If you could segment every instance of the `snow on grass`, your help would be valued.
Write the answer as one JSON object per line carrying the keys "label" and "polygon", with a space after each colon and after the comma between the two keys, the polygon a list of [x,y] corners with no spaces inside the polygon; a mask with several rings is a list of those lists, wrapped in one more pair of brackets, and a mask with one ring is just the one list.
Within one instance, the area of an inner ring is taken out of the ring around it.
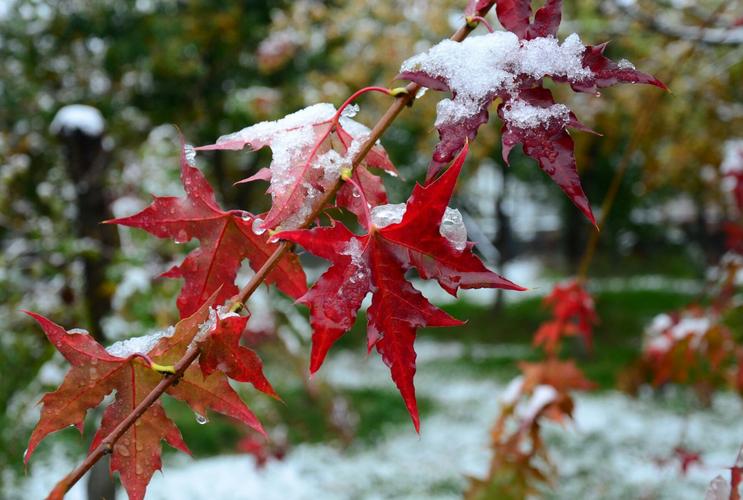
{"label": "snow on grass", "polygon": [[[433,411],[424,417],[420,437],[409,424],[390,429],[372,445],[342,451],[323,444],[303,444],[292,449],[283,461],[272,461],[263,469],[256,469],[252,458],[244,455],[228,455],[205,459],[193,459],[180,455],[167,456],[163,474],[156,474],[148,491],[147,500],[220,498],[225,500],[256,499],[266,500],[343,499],[460,499],[468,476],[484,475],[489,463],[488,435],[505,390],[504,384],[485,378],[475,378],[438,368],[438,361],[460,359],[464,352],[454,343],[419,342],[419,368],[416,384],[419,396],[433,401]],[[646,395],[636,400],[616,392],[577,395],[575,423],[565,427],[548,423],[544,429],[551,452],[561,474],[553,489],[544,496],[559,499],[590,498],[615,499],[636,498],[681,499],[702,498],[708,483],[733,462],[743,438],[743,426],[739,424],[740,400],[728,393],[716,397],[710,409],[695,409],[679,403],[680,398],[661,400]],[[336,386],[348,388],[368,387],[397,393],[385,366],[376,358],[343,351],[330,357],[320,373]],[[59,451],[34,461],[28,479],[2,498],[41,498],[74,461]],[[703,465],[692,467],[686,477],[679,475],[677,461],[662,466],[657,463],[670,455],[683,436],[686,449],[702,452]],[[71,500],[83,500],[83,489],[78,487],[67,497]],[[482,347],[490,354],[499,355],[498,346]]]}

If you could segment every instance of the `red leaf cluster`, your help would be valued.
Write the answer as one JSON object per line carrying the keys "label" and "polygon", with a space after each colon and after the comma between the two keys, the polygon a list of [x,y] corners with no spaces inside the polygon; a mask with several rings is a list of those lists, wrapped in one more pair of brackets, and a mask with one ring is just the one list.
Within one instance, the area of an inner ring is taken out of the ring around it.
{"label": "red leaf cluster", "polygon": [[562,284],[557,284],[549,295],[544,300],[544,304],[552,310],[552,319],[542,324],[535,334],[534,345],[543,347],[547,353],[551,355],[556,354],[562,338],[570,336],[581,336],[588,350],[592,349],[593,327],[598,321],[592,296],[585,290],[580,281],[575,280]]}
{"label": "red leaf cluster", "polygon": [[447,292],[455,296],[458,289],[489,287],[517,290],[522,288],[487,269],[471,250],[471,243],[459,252],[440,232],[440,225],[467,153],[466,146],[449,169],[439,178],[425,187],[416,185],[400,222],[383,227],[375,226],[368,213],[363,214],[362,225],[369,230],[366,235],[356,235],[339,222],[329,227],[280,232],[275,237],[299,244],[310,252],[331,262],[331,266],[299,301],[309,306],[313,333],[310,369],[312,373],[318,370],[331,346],[354,325],[358,309],[367,294],[372,292],[372,302],[368,312],[367,344],[369,349],[376,348],[391,371],[392,377],[401,393],[415,425],[419,430],[419,420],[413,382],[416,355],[413,346],[418,327],[455,326],[462,323],[431,304],[405,277],[406,270],[414,267],[423,279],[436,279]]}
{"label": "red leaf cluster", "polygon": [[[163,335],[142,344],[142,348],[131,347],[123,351],[104,348],[85,332],[77,330],[68,331],[40,315],[28,312],[40,325],[51,342],[72,366],[58,389],[42,397],[41,417],[31,436],[25,458],[26,463],[41,440],[49,434],[72,425],[82,432],[86,411],[101,404],[104,397],[115,391],[114,401],[104,411],[102,422],[91,443],[90,451],[96,449],[118,424],[122,422],[155,387],[163,376],[157,370],[177,362],[184,354],[192,342],[202,342],[201,370],[193,365],[188,368],[180,381],[167,389],[167,394],[186,403],[199,415],[206,416],[208,410],[219,412],[243,423],[264,434],[260,422],[231,387],[227,377],[251,383],[262,392],[276,397],[274,390],[263,374],[261,362],[252,350],[235,345],[247,318],[234,315],[221,315],[210,309],[216,294],[192,315],[178,322],[171,336]],[[161,467],[161,440],[182,451],[190,453],[177,427],[167,416],[160,402],[155,402],[115,443],[112,450],[111,471],[120,473],[122,483],[131,499],[142,499],[152,474]]]}
{"label": "red leaf cluster", "polygon": [[[522,144],[526,154],[537,160],[540,167],[565,193],[594,225],[595,221],[590,205],[582,188],[576,167],[573,141],[568,132],[568,127],[589,132],[566,107],[556,104],[551,92],[543,84],[543,79],[527,74],[515,74],[515,81],[493,88],[479,99],[477,112],[465,117],[446,118],[437,122],[440,141],[435,150],[429,171],[430,178],[444,165],[449,162],[464,145],[466,140],[474,139],[480,126],[488,122],[488,109],[493,100],[500,99],[498,115],[503,121],[502,137],[504,162],[508,163],[509,154],[515,145]],[[568,83],[574,91],[596,93],[598,89],[622,83],[639,83],[650,84],[665,89],[664,85],[656,78],[638,71],[628,62],[615,63],[603,55],[606,44],[584,47],[580,62],[582,70],[571,76],[563,74],[544,74],[555,82]],[[549,0],[532,16],[531,0],[507,0],[496,2],[496,13],[503,27],[517,36],[522,44],[539,39],[556,39],[561,17],[562,0]],[[446,77],[425,70],[405,69],[397,77],[435,90],[448,91],[456,98],[457,90]],[[492,5],[492,1],[470,0],[466,12],[471,15]],[[522,113],[528,107],[527,114]]]}
{"label": "red leaf cluster", "polygon": [[[272,196],[272,206],[263,221],[259,221],[261,229],[273,229],[280,225],[287,229],[292,229],[300,225],[322,199],[318,195],[327,191],[339,179],[341,169],[349,167],[358,147],[369,131],[362,125],[348,118],[342,117],[329,105],[320,104],[305,109],[262,128],[260,124],[224,138],[213,145],[200,147],[195,150],[238,150],[247,147],[256,150],[269,146],[274,152],[274,162],[271,169],[263,168],[256,174],[239,183],[259,180],[272,181],[268,191]],[[383,146],[375,145],[369,152],[360,166],[355,169],[354,177],[363,188],[369,202],[374,205],[387,203],[387,196],[381,179],[367,170],[370,166],[398,175]],[[359,215],[363,208],[349,186],[338,192],[337,204]],[[287,147],[286,140],[288,134],[297,134],[294,138],[299,144]]]}
{"label": "red leaf cluster", "polygon": [[[163,276],[173,278],[183,278],[185,282],[178,298],[177,303],[182,318],[192,314],[217,290],[216,304],[220,304],[238,292],[235,282],[237,272],[244,259],[248,259],[251,268],[257,271],[268,259],[278,246],[274,243],[269,243],[269,234],[257,234],[253,228],[256,217],[245,211],[223,211],[216,202],[213,190],[201,172],[187,161],[184,148],[181,158],[181,181],[186,193],[186,197],[156,197],[151,205],[135,215],[112,220],[107,222],[143,229],[160,238],[168,238],[182,244],[196,237],[201,245],[189,254],[182,263],[166,272]],[[286,294],[295,298],[304,294],[306,290],[306,277],[296,255],[290,254],[283,257],[266,278],[267,283],[274,283]]]}

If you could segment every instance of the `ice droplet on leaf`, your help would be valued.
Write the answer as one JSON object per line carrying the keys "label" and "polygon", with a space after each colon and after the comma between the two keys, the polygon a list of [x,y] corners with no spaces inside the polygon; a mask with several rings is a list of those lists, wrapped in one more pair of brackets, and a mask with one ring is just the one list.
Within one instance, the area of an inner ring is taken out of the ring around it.
{"label": "ice droplet on leaf", "polygon": [[[459,210],[447,207],[440,224],[439,233],[450,242],[454,249],[460,252],[465,249],[467,241],[467,231],[463,221],[462,216]],[[383,228],[392,224],[396,224],[401,222],[405,214],[407,207],[404,203],[392,204],[380,205],[373,208],[371,212],[372,223],[379,228]]]}
{"label": "ice droplet on leaf", "polygon": [[442,236],[447,239],[456,250],[460,252],[466,248],[467,238],[467,231],[461,214],[458,210],[447,207],[441,222],[439,231]]}
{"label": "ice droplet on leaf", "polygon": [[358,104],[350,104],[342,111],[341,116],[348,118],[352,118],[356,116],[360,110],[360,108]]}
{"label": "ice droplet on leaf", "polygon": [[187,143],[184,147],[184,155],[186,159],[186,161],[190,164],[194,163],[196,156],[196,152],[193,145]]}
{"label": "ice droplet on leaf", "polygon": [[262,235],[265,231],[265,229],[261,227],[264,221],[260,218],[255,218],[253,222],[252,227],[253,232],[257,235]]}

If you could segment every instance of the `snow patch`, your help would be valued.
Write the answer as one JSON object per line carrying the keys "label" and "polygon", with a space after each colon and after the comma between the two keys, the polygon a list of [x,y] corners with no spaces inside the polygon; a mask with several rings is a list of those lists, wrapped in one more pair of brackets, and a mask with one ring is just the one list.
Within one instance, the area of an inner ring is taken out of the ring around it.
{"label": "snow patch", "polygon": [[[436,125],[459,122],[476,115],[485,103],[497,95],[517,95],[519,82],[525,78],[538,80],[548,75],[564,78],[571,82],[579,82],[592,76],[590,69],[583,67],[582,56],[586,49],[577,34],[570,34],[561,45],[555,37],[542,37],[531,40],[519,40],[515,34],[508,32],[496,32],[481,36],[471,37],[461,42],[445,40],[423,53],[406,60],[401,67],[401,72],[423,72],[446,83],[452,92],[454,98],[441,100],[438,105]],[[534,118],[531,114],[527,122],[543,123],[547,118]],[[553,116],[559,111],[546,107],[545,116]],[[563,110],[559,108],[560,116]]]}
{"label": "snow patch", "polygon": [[171,326],[166,329],[151,334],[119,341],[106,348],[106,350],[110,355],[121,358],[126,358],[135,354],[146,354],[152,350],[161,339],[171,337],[175,332],[175,327]]}
{"label": "snow patch", "polygon": [[105,128],[105,122],[102,115],[99,110],[91,106],[79,104],[73,104],[61,108],[54,117],[50,126],[50,131],[53,135],[57,135],[61,133],[67,134],[78,130],[91,137],[100,136]]}
{"label": "snow patch", "polygon": [[570,117],[570,110],[565,104],[557,104],[547,107],[534,106],[521,99],[517,99],[505,105],[503,112],[504,119],[512,125],[519,128],[528,129],[551,125],[557,122],[563,126],[568,124]]}

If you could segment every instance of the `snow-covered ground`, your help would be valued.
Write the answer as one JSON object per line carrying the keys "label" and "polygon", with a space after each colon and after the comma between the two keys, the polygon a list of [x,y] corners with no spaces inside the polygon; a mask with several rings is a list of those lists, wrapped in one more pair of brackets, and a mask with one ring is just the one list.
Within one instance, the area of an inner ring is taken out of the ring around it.
{"label": "snow-covered ground", "polygon": [[[296,446],[283,461],[272,461],[263,469],[255,469],[251,456],[231,455],[196,460],[180,455],[168,457],[162,474],[156,474],[148,491],[147,499],[258,499],[262,500],[347,499],[433,499],[460,498],[468,475],[483,475],[489,462],[488,431],[499,409],[499,398],[505,382],[477,378],[456,363],[440,364],[441,360],[457,360],[465,354],[463,345],[425,341],[418,343],[419,369],[416,383],[419,395],[434,401],[434,411],[423,420],[421,436],[416,435],[411,425],[391,428],[372,445],[341,451],[322,444]],[[549,497],[564,499],[587,498],[617,499],[634,498],[701,499],[709,482],[733,462],[743,438],[739,399],[733,395],[721,394],[707,410],[683,410],[678,398],[666,402],[646,396],[635,400],[614,391],[578,396],[574,423],[566,428],[548,424],[546,432],[552,453],[561,475]],[[322,372],[337,387],[366,387],[394,391],[386,368],[377,358],[343,352],[332,354]],[[35,459],[28,476],[20,485],[0,495],[10,500],[42,498],[53,484],[72,464],[72,459],[60,449]],[[703,465],[693,466],[685,477],[678,473],[678,461],[662,467],[657,462],[670,455],[683,435],[686,448],[702,452]],[[523,346],[483,346],[469,353],[485,357],[517,358],[523,356]],[[69,496],[71,500],[84,499],[83,488],[77,486]]]}

